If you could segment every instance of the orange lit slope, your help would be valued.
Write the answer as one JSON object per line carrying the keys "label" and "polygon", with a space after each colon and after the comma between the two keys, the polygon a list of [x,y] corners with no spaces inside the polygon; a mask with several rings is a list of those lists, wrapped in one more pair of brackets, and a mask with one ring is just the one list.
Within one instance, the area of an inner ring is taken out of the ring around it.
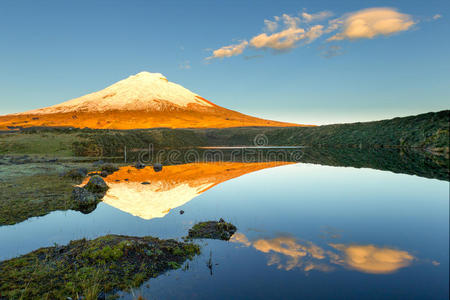
{"label": "orange lit slope", "polygon": [[[291,162],[274,162],[252,163],[222,162],[220,163],[196,163],[179,165],[165,166],[161,172],[155,172],[150,166],[140,170],[133,167],[124,167],[105,178],[109,188],[103,200],[103,202],[123,211],[144,219],[160,218],[165,216],[170,210],[183,205],[216,185],[228,180],[250,173],[264,169],[283,165],[292,164]],[[143,181],[150,184],[142,184]]]}
{"label": "orange lit slope", "polygon": [[16,114],[0,116],[0,130],[5,130],[12,127],[27,127],[38,126],[55,127],[66,126],[79,128],[108,129],[140,129],[160,127],[177,128],[219,128],[253,126],[272,126],[276,127],[299,126],[303,125],[266,120],[250,116],[218,106],[177,84],[170,82],[160,73],[143,72],[120,81],[102,90],[49,107]]}
{"label": "orange lit slope", "polygon": [[234,178],[263,169],[279,166],[293,164],[293,162],[272,161],[272,162],[245,163],[237,162],[222,162],[194,163],[175,165],[164,166],[163,170],[159,172],[155,172],[152,167],[146,167],[143,169],[137,169],[131,166],[124,167],[105,178],[105,180],[108,184],[122,181],[128,178],[127,182],[141,182],[145,181],[156,182],[165,182],[162,186],[166,189],[170,189],[171,186],[181,184],[187,184],[193,187],[208,183],[210,187]]}

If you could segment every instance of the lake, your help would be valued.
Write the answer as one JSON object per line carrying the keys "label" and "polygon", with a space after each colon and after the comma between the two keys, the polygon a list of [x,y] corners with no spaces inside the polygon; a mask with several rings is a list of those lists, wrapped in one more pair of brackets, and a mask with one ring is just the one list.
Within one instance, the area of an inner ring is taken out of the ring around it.
{"label": "lake", "polygon": [[66,244],[71,240],[115,234],[181,239],[195,222],[224,218],[239,228],[230,241],[201,240],[202,254],[188,263],[188,267],[171,271],[150,280],[131,293],[120,293],[121,298],[133,300],[137,294],[152,299],[359,299],[449,299],[449,183],[445,176],[445,168],[437,168],[429,158],[419,160],[414,156],[406,156],[396,151],[394,157],[390,152],[363,154],[364,161],[356,149],[352,154],[341,151],[339,155],[323,153],[307,155],[296,161],[216,162],[181,163],[165,166],[161,172],[155,173],[151,167],[139,170],[131,166],[124,166],[106,179],[110,189],[103,200],[92,213],[86,214],[76,211],[54,211],[42,217],[33,217],[19,224],[0,226],[0,259],[4,260],[33,251],[41,247]]}

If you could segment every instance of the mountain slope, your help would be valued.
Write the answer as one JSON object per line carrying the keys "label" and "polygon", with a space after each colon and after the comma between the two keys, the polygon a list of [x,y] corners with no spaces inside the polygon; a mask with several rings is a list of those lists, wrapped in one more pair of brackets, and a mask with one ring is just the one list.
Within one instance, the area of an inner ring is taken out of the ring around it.
{"label": "mountain slope", "polygon": [[260,119],[223,108],[205,99],[177,84],[170,82],[160,73],[141,72],[118,82],[102,90],[49,107],[4,116],[0,116],[0,129],[15,127],[47,126],[51,127],[66,126],[81,128],[87,127],[95,129],[136,129],[162,127],[177,128],[220,128],[246,126],[264,126],[275,127],[298,126],[302,125]]}

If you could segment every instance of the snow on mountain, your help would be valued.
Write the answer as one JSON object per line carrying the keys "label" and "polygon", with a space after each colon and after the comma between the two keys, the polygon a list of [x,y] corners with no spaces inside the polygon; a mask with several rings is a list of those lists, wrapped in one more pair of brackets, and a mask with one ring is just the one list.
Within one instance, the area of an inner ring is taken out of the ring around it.
{"label": "snow on mountain", "polygon": [[108,110],[160,110],[167,106],[168,104],[177,108],[186,109],[190,103],[206,107],[213,107],[213,105],[196,94],[176,83],[169,82],[165,76],[160,73],[141,72],[116,83],[102,90],[49,107],[25,112],[20,114],[37,114],[60,113],[79,111],[88,111],[92,112],[96,111],[100,112]]}
{"label": "snow on mountain", "polygon": [[38,127],[66,127],[100,129],[115,129],[120,130],[158,128],[164,127],[171,128],[221,128],[255,126],[275,126],[280,127],[301,125],[262,119],[230,110],[212,103],[178,84],[169,82],[165,76],[160,73],[141,72],[120,81],[102,90],[49,107],[4,116],[0,116],[0,130],[9,130],[15,128]]}

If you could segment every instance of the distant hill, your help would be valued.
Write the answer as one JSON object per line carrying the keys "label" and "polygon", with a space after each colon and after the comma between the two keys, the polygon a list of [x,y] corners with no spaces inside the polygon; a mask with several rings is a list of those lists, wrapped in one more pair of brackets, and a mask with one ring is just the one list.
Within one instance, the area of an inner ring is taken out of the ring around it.
{"label": "distant hill", "polygon": [[230,146],[253,145],[255,137],[260,134],[265,134],[267,145],[282,146],[345,147],[353,147],[362,148],[371,147],[420,148],[449,153],[449,122],[450,110],[444,111],[427,113],[413,116],[370,122],[318,126],[314,127],[260,128],[256,127],[236,128],[186,130],[186,129],[171,130],[165,129],[144,130],[121,132],[113,131],[94,134],[97,142],[106,145],[112,144],[116,145],[137,143],[141,146],[151,143],[157,147],[204,146]]}
{"label": "distant hill", "polygon": [[433,149],[437,150],[449,147],[449,126],[450,110],[444,110],[444,111],[421,114],[415,116],[401,117],[379,121],[329,125],[307,128],[288,128],[281,130],[268,130],[267,135],[269,140],[278,143],[289,145],[332,146],[373,147],[409,147]]}

